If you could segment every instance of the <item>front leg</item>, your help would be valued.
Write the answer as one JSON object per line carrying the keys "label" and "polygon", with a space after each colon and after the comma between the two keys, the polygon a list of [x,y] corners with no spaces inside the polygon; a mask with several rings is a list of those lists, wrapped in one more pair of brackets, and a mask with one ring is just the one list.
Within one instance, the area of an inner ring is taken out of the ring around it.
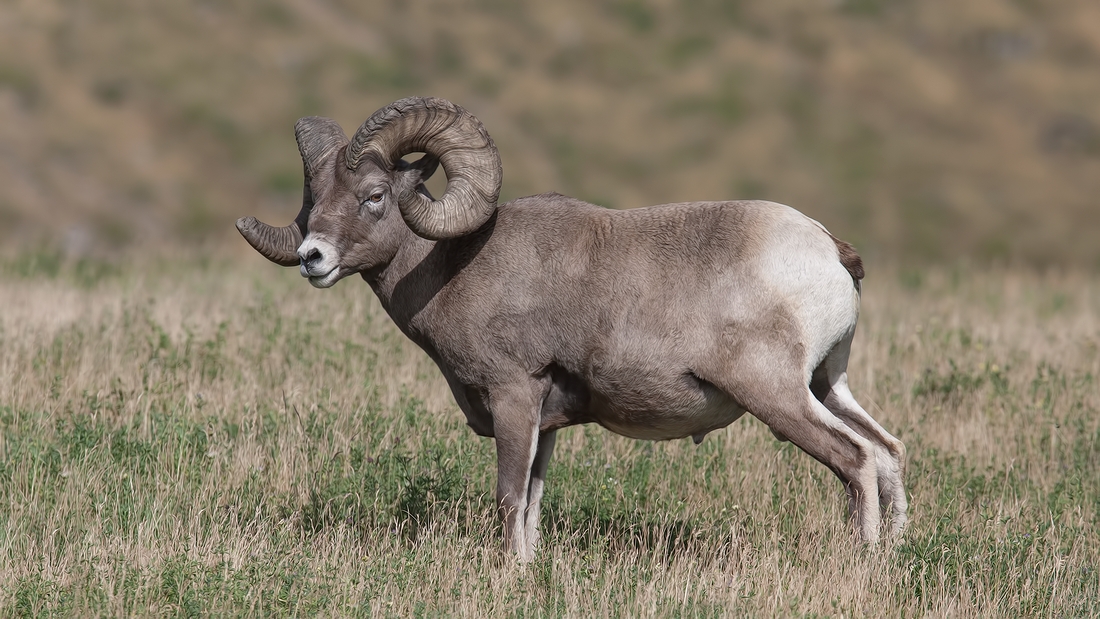
{"label": "front leg", "polygon": [[[539,446],[539,395],[533,389],[489,393],[497,452],[498,476],[496,494],[499,516],[503,524],[505,552],[513,553],[522,562],[528,562],[534,559],[533,539],[528,542],[526,524],[532,467],[535,461]],[[541,477],[538,484],[541,496]]]}
{"label": "front leg", "polygon": [[534,557],[540,535],[538,530],[540,517],[540,505],[543,494],[546,474],[556,441],[556,431],[552,430],[539,435],[536,455],[531,470],[530,475],[526,513],[525,532],[529,557]]}

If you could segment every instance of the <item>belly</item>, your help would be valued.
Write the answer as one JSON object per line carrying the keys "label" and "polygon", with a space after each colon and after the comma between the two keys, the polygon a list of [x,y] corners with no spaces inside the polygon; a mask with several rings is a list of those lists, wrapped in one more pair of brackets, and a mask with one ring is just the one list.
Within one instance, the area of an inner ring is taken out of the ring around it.
{"label": "belly", "polygon": [[542,406],[540,430],[544,432],[574,425],[595,422],[614,432],[632,438],[650,440],[667,440],[693,436],[698,442],[707,433],[730,425],[745,413],[745,409],[719,389],[688,370],[672,370],[668,368],[651,368],[649,372],[633,368],[628,372],[602,372],[583,376],[553,364],[546,369],[550,385]]}
{"label": "belly", "polygon": [[592,420],[614,432],[632,438],[650,440],[667,440],[694,436],[698,442],[705,434],[731,424],[745,413],[745,409],[717,388],[687,371],[674,376],[651,377],[635,377],[635,381],[627,385],[594,385],[589,410]]}

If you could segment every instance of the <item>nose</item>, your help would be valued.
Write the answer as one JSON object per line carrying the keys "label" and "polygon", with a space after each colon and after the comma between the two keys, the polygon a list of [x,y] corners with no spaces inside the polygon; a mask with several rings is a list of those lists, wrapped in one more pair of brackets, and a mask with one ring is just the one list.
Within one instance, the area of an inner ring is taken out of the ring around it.
{"label": "nose", "polygon": [[299,246],[297,253],[300,260],[299,270],[302,276],[307,278],[323,276],[332,273],[338,266],[339,253],[335,247],[325,239],[311,236]]}
{"label": "nose", "polygon": [[323,259],[321,252],[315,247],[310,247],[304,255],[300,254],[301,264],[307,268],[315,265]]}

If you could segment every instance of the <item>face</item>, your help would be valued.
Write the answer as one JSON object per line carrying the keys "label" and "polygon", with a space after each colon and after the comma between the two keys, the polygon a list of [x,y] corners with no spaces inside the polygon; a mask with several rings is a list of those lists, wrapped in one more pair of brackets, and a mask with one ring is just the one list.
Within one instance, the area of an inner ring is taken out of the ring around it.
{"label": "face", "polygon": [[314,287],[327,288],[348,275],[383,267],[394,258],[407,229],[400,215],[397,197],[421,180],[416,169],[385,170],[370,162],[363,162],[357,170],[348,170],[341,156],[315,176],[311,185],[315,201],[309,217],[308,232],[297,252],[300,259],[300,272]]}

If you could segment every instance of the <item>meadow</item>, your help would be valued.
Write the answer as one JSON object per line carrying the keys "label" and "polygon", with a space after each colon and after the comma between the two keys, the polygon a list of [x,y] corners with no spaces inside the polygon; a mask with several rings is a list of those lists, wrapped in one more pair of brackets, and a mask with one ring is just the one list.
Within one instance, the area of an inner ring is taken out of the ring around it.
{"label": "meadow", "polygon": [[[0,360],[0,616],[506,616],[1087,617],[1100,607],[1100,145],[1100,5],[1093,0],[739,2],[700,0],[361,2],[346,0],[228,1],[38,0],[0,3]],[[869,270],[849,378],[855,395],[882,424],[907,444],[911,523],[902,539],[868,549],[852,544],[841,485],[826,469],[748,416],[702,442],[639,443],[587,425],[560,433],[544,505],[544,546],[535,564],[521,568],[499,553],[501,532],[494,513],[495,451],[469,430],[434,365],[396,330],[363,282],[353,279],[321,292],[249,251],[231,225],[242,214],[286,224],[301,197],[301,164],[291,129],[301,115],[333,116],[349,131],[380,106],[409,95],[444,96],[478,114],[502,151],[505,199],[552,189],[613,208],[698,199],[765,198],[795,205],[859,246]]]}
{"label": "meadow", "polygon": [[351,279],[323,292],[257,258],[105,264],[31,255],[6,260],[0,274],[0,616],[800,616],[922,616],[1085,617],[1100,607],[1100,318],[1100,280],[1094,275],[962,268],[923,272],[870,269],[851,367],[852,391],[877,418],[907,444],[911,522],[902,540],[867,549],[852,545],[840,483],[824,468],[748,416],[696,446],[689,440],[655,443],[628,440],[591,425],[563,430],[550,471],[541,555],[524,568],[501,555],[492,497],[495,472],[493,443],[470,432],[433,364],[395,329],[363,282]]}

